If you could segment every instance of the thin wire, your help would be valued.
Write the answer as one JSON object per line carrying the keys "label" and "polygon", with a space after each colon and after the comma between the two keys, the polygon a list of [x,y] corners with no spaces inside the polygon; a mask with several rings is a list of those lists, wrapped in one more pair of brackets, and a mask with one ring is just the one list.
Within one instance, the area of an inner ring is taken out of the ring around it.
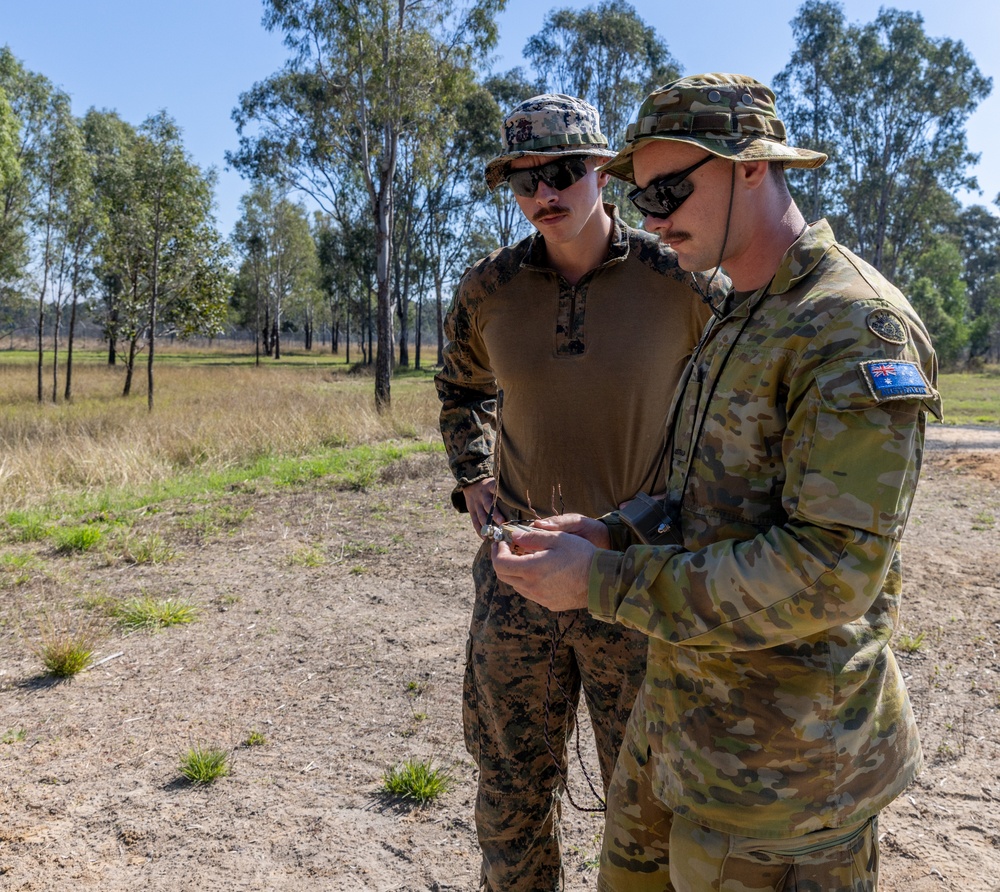
{"label": "thin wire", "polygon": [[572,710],[575,705],[555,675],[555,663],[557,650],[563,639],[573,627],[579,617],[578,613],[559,635],[554,625],[551,631],[551,644],[545,703],[545,720],[543,726],[543,735],[548,753],[563,783],[567,798],[572,806],[579,811],[591,813],[606,813],[606,802],[597,789],[586,767],[581,749],[578,719],[574,721],[575,749],[582,773],[596,801],[601,804],[597,807],[587,807],[579,805],[574,799],[569,786],[567,772],[563,771],[561,758],[556,754],[552,745],[549,731],[550,707],[552,700],[552,686],[554,681],[565,702]]}
{"label": "thin wire", "polygon": [[499,495],[499,466],[502,428],[501,419],[501,412],[503,397],[503,391],[498,388],[496,402],[496,435],[493,450],[493,466],[494,490],[490,509],[484,529],[493,526],[495,513]]}

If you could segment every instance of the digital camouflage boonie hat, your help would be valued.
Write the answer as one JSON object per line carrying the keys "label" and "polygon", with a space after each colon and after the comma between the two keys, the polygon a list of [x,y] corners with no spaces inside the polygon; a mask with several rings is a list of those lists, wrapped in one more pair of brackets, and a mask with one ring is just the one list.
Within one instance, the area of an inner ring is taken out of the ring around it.
{"label": "digital camouflage boonie hat", "polygon": [[609,149],[607,140],[600,130],[599,113],[595,107],[581,99],[562,94],[542,94],[524,101],[514,108],[504,120],[501,135],[503,152],[488,162],[485,171],[486,185],[493,192],[508,174],[508,165],[512,160],[529,155],[594,155],[606,159],[614,157],[615,152]]}
{"label": "digital camouflage boonie hat", "polygon": [[679,78],[650,93],[640,107],[636,121],[627,127],[625,147],[600,169],[634,184],[632,155],[639,146],[650,140],[663,140],[696,144],[714,155],[734,161],[778,161],[789,167],[816,168],[828,159],[824,153],[787,145],[784,125],[777,116],[774,93],[765,85],[747,76],[721,73],[711,73]]}

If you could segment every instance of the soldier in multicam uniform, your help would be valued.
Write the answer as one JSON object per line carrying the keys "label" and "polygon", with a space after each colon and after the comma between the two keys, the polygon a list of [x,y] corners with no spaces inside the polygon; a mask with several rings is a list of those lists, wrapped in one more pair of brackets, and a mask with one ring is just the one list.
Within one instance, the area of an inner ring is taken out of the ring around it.
{"label": "soldier in multicam uniform", "polygon": [[[663,492],[664,423],[679,377],[711,312],[688,275],[679,269],[673,252],[652,235],[627,227],[600,197],[608,176],[595,169],[612,156],[592,105],[564,95],[546,94],[524,101],[504,120],[502,153],[486,166],[486,181],[492,190],[507,181],[536,233],[477,262],[464,275],[446,324],[449,342],[437,384],[442,403],[441,429],[458,485],[452,499],[459,510],[468,510],[476,532],[560,506],[585,513],[606,513],[641,490]],[[537,892],[563,888],[559,828],[567,739],[572,734],[581,683],[595,732],[604,792],[610,779],[626,722],[644,673],[646,640],[640,632],[594,620],[584,610],[557,616],[524,599],[495,579],[487,540],[473,564],[476,595],[468,645],[464,698],[465,741],[479,768],[476,823],[483,854],[483,887],[496,892]]]}
{"label": "soldier in multicam uniform", "polygon": [[786,189],[783,167],[818,167],[827,156],[788,145],[769,88],[745,76],[713,74],[681,78],[646,97],[621,153],[601,169],[639,185],[629,197],[687,270],[723,265],[735,289],[720,306],[691,362],[671,418],[667,491],[663,514],[673,528],[659,545],[639,544],[614,512],[600,521],[572,515],[548,521],[543,531],[513,534],[518,555],[504,542],[495,547],[496,574],[528,597],[555,610],[588,606],[592,616],[644,632],[650,639],[647,673],[612,780],[598,886],[603,892],[810,890],[829,892],[873,890],[878,876],[877,815],[917,774],[922,758],[910,702],[888,642],[898,623],[901,590],[900,543],[919,473],[927,412],[940,417],[935,355],[925,328],[905,298],[873,268],[838,243],[825,220],[808,226]]}

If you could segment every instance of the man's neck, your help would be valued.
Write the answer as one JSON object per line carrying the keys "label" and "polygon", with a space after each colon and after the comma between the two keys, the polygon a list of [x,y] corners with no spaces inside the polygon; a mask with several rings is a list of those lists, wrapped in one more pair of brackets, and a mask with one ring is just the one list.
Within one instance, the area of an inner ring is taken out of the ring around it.
{"label": "man's neck", "polygon": [[722,266],[731,279],[734,290],[741,292],[753,292],[767,284],[773,277],[788,250],[804,231],[806,221],[793,203],[779,216],[758,218],[753,238],[748,241],[745,249],[739,255],[728,258]]}
{"label": "man's neck", "polygon": [[546,241],[546,256],[548,265],[574,286],[583,276],[603,263],[607,256],[613,224],[611,217],[602,204],[596,208],[576,238],[571,241],[552,244]]}

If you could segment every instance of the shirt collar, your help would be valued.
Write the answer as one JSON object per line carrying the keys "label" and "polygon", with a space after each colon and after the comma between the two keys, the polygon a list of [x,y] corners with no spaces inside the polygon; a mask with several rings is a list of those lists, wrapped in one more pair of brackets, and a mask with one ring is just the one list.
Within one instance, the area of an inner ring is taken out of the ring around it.
{"label": "shirt collar", "polygon": [[790,290],[811,273],[835,243],[835,237],[831,227],[824,218],[817,222],[806,227],[793,244],[788,248],[772,278],[767,284],[750,295],[738,304],[734,304],[732,291],[726,301],[724,314],[731,312],[734,316],[743,317],[750,313],[767,295],[782,294]]}

